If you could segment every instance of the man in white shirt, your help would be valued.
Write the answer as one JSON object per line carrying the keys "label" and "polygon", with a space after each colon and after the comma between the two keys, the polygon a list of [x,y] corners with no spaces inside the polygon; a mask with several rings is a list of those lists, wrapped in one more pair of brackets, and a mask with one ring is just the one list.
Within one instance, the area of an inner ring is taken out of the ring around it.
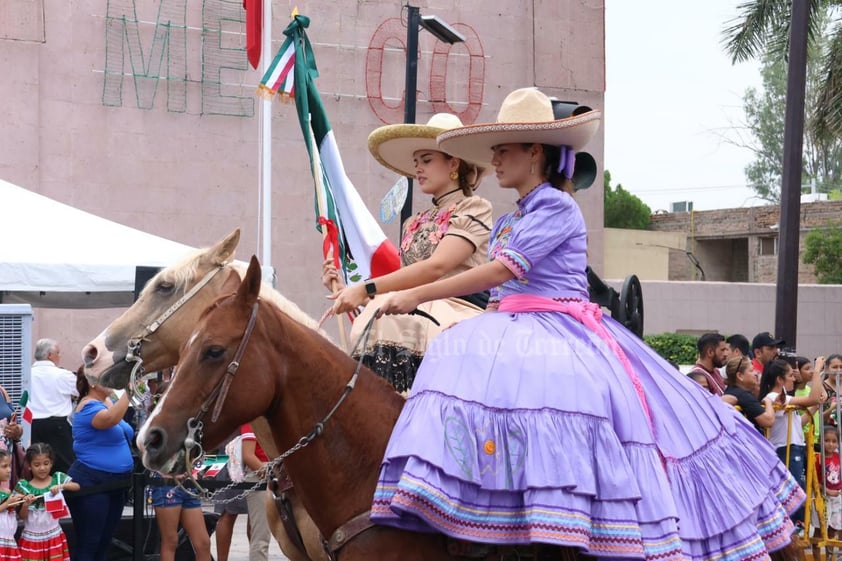
{"label": "man in white shirt", "polygon": [[31,442],[44,442],[51,446],[55,455],[54,471],[66,472],[75,459],[71,426],[67,420],[73,409],[73,398],[78,397],[75,374],[57,366],[61,352],[58,343],[51,339],[42,339],[36,342],[34,355],[35,361],[31,367],[30,399],[28,405],[33,417],[31,438]]}

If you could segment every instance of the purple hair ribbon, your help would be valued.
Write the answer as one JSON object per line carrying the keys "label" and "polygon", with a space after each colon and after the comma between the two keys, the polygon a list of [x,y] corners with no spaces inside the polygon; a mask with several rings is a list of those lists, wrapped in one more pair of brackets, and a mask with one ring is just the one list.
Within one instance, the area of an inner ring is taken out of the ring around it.
{"label": "purple hair ribbon", "polygon": [[557,169],[558,173],[562,173],[567,179],[572,179],[575,165],[575,153],[571,147],[567,146],[560,146],[560,151],[559,164]]}

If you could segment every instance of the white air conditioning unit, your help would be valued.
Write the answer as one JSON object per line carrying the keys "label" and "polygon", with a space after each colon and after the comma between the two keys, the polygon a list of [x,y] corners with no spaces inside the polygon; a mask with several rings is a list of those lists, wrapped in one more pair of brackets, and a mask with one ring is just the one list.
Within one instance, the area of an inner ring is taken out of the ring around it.
{"label": "white air conditioning unit", "polygon": [[689,212],[693,210],[693,201],[682,201],[678,202],[671,202],[671,213],[685,212]]}
{"label": "white air conditioning unit", "polygon": [[[0,304],[0,383],[8,393],[12,407],[18,412],[18,421],[23,413],[17,405],[24,390],[28,390],[30,386],[30,372],[32,360],[32,307],[27,304]],[[29,427],[27,423],[23,423],[24,429],[23,441],[26,446],[29,442]]]}

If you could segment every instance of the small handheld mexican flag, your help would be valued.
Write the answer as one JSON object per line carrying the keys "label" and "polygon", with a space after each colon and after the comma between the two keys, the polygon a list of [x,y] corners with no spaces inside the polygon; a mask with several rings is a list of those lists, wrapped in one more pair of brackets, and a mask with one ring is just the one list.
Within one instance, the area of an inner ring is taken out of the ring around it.
{"label": "small handheld mexican flag", "polygon": [[28,406],[29,397],[28,390],[24,390],[19,400],[19,404],[23,411],[22,416],[23,421],[31,425],[33,419],[33,415],[31,410]]}

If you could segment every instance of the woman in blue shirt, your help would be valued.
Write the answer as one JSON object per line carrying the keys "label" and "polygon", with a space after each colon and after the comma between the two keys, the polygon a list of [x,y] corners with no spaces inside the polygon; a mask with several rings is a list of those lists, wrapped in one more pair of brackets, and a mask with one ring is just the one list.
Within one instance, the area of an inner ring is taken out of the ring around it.
{"label": "woman in blue shirt", "polygon": [[81,486],[81,496],[68,498],[67,502],[72,516],[76,537],[76,547],[72,558],[76,561],[104,561],[114,531],[121,518],[127,486],[89,494],[84,493],[85,489],[107,483],[130,479],[133,466],[130,444],[134,430],[123,419],[129,405],[128,397],[125,393],[113,404],[110,398],[111,390],[101,386],[90,385],[81,370],[77,375],[77,387],[80,397],[73,420],[73,447],[77,458],[67,473]]}

